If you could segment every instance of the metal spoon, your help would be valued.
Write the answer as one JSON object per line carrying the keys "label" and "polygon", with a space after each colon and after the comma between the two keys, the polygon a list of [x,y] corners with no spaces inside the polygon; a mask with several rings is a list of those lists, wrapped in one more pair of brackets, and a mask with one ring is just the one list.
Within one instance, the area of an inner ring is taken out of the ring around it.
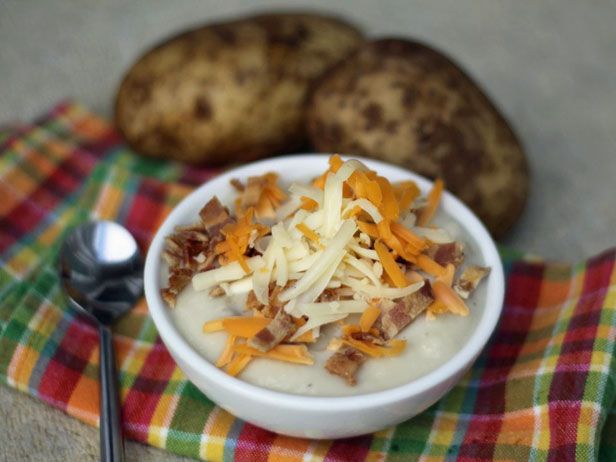
{"label": "metal spoon", "polygon": [[131,309],[143,291],[143,260],[137,244],[131,234],[119,224],[108,221],[97,221],[84,224],[73,229],[63,242],[59,257],[60,273],[64,288],[73,307],[86,314],[98,324],[100,336],[100,425],[101,461],[107,462],[124,460],[124,450],[122,437],[118,390],[111,327],[114,321]]}

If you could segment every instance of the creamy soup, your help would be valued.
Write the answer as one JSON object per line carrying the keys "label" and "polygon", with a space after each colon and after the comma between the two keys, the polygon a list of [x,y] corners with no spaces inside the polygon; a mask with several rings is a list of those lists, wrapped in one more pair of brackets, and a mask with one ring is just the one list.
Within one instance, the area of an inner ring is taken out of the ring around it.
{"label": "creamy soup", "polygon": [[[471,312],[469,316],[463,317],[451,314],[440,315],[435,320],[428,320],[423,314],[395,337],[407,340],[406,348],[400,356],[368,359],[359,370],[356,385],[350,386],[340,377],[330,374],[323,366],[333,352],[325,349],[336,328],[331,325],[326,329],[317,343],[308,347],[315,360],[314,366],[299,365],[262,358],[253,361],[240,373],[239,378],[255,385],[279,391],[303,395],[326,396],[354,395],[387,389],[404,384],[423,376],[441,366],[462,348],[472,334],[482,314],[485,298],[485,284],[481,284],[467,302]],[[170,311],[178,330],[203,357],[214,363],[222,351],[227,336],[223,333],[203,333],[202,328],[205,321],[242,314],[244,303],[244,296],[212,298],[207,295],[207,291],[197,292],[189,285],[179,296],[176,307]],[[459,225],[439,212],[434,223],[447,230],[453,239],[464,242],[465,248],[465,264],[483,264],[478,254],[478,248],[471,236],[464,233]]]}

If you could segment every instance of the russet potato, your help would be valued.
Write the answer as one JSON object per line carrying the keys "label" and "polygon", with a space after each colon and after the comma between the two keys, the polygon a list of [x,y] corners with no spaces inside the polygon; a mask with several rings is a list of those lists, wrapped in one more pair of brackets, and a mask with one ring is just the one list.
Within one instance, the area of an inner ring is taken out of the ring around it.
{"label": "russet potato", "polygon": [[194,163],[213,165],[254,160],[263,156],[292,151],[305,143],[305,103],[309,85],[329,67],[349,53],[363,41],[361,33],[353,26],[335,18],[314,14],[291,14],[267,14],[203,26],[180,34],[147,51],[127,72],[117,92],[115,107],[115,123],[131,147],[142,154]]}
{"label": "russet potato", "polygon": [[528,190],[529,173],[526,159],[518,139],[504,118],[479,87],[456,64],[439,52],[419,43],[400,39],[385,39],[366,43],[344,60],[329,70],[320,78],[311,95],[307,111],[307,122],[310,141],[320,151],[353,154],[371,157],[394,163],[431,178],[442,177],[448,188],[476,212],[496,238],[501,237],[515,222],[523,210]]}

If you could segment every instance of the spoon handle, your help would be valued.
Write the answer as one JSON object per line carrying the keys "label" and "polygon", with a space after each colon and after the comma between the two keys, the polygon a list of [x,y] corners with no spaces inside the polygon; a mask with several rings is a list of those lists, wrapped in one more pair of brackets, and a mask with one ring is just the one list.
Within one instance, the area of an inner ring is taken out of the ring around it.
{"label": "spoon handle", "polygon": [[101,324],[99,329],[100,339],[100,385],[101,389],[100,404],[100,432],[101,456],[100,460],[103,462],[118,462],[124,460],[124,450],[121,427],[119,400],[112,335],[110,327]]}

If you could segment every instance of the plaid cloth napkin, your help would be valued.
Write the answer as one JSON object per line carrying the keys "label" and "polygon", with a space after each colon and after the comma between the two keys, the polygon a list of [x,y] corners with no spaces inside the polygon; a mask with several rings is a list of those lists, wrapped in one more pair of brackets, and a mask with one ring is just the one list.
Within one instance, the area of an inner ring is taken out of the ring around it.
{"label": "plaid cloth napkin", "polygon": [[[503,250],[508,280],[505,310],[497,332],[470,372],[445,398],[417,417],[379,433],[338,441],[311,441],[277,435],[243,422],[217,407],[187,380],[162,345],[143,301],[116,325],[115,336],[122,393],[124,428],[126,437],[180,454],[216,461],[421,460],[427,461],[448,459],[471,460],[616,460],[616,413],[614,407],[616,380],[616,250],[612,249],[575,266],[528,260]],[[128,151],[109,124],[75,103],[62,103],[34,124],[0,132],[0,380],[95,426],[98,420],[97,331],[66,307],[54,265],[60,240],[68,228],[91,218],[113,219],[125,224],[144,248],[170,209],[194,186],[216,174],[215,170],[189,168],[173,163],[143,159]]]}

